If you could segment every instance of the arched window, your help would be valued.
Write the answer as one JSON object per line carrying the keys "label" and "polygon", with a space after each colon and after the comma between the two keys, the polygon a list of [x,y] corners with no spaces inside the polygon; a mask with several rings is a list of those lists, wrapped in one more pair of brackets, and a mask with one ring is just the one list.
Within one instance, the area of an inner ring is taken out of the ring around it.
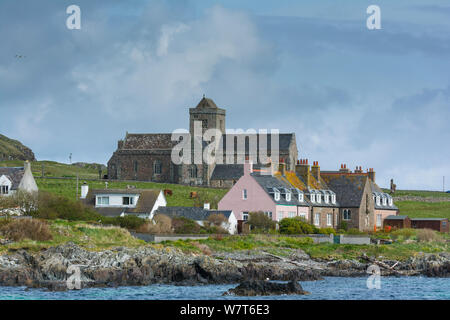
{"label": "arched window", "polygon": [[343,212],[343,220],[351,220],[351,210],[349,209],[344,209]]}

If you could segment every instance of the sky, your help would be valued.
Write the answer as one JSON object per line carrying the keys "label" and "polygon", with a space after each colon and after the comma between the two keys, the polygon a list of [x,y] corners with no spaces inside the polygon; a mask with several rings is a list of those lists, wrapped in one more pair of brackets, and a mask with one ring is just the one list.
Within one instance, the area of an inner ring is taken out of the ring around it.
{"label": "sky", "polygon": [[[160,133],[188,127],[188,107],[195,107],[204,94],[227,111],[226,127],[230,129],[275,129],[296,134],[300,158],[318,161],[322,170],[337,170],[343,162],[352,170],[356,167],[375,168],[377,184],[387,188],[392,177],[398,189],[442,190],[443,175],[450,184],[450,5],[447,1],[419,0],[317,0],[313,1],[215,0],[128,1],[124,0],[1,0],[0,5],[0,133],[19,140],[34,151],[38,160],[53,160],[67,163],[72,152],[72,162],[107,162],[126,133]],[[367,7],[374,4],[381,9],[381,30],[370,30],[366,27]],[[81,10],[81,29],[68,30],[66,8],[77,4]]]}

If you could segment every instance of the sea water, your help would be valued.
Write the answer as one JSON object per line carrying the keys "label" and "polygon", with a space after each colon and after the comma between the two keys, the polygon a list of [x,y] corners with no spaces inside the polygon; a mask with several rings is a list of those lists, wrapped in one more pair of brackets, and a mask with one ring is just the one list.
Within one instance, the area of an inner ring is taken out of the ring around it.
{"label": "sea water", "polygon": [[204,300],[217,299],[259,299],[280,300],[284,299],[305,300],[319,300],[323,299],[346,300],[377,300],[414,299],[429,299],[450,300],[450,278],[404,277],[381,277],[380,288],[369,289],[367,285],[367,277],[327,277],[323,280],[300,282],[304,290],[309,291],[310,295],[291,295],[247,297],[222,296],[228,289],[236,287],[238,284],[191,286],[155,285],[132,287],[102,288],[93,288],[60,292],[51,292],[45,289],[28,289],[24,287],[0,287],[0,299],[17,300],[37,300],[41,299],[50,300],[54,299],[61,300],[99,300],[155,300],[200,299]]}

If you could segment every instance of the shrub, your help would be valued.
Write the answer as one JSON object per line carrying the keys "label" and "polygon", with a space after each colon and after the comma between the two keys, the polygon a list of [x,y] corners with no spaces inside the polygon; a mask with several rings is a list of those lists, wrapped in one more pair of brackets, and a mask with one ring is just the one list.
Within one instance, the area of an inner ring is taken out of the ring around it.
{"label": "shrub", "polygon": [[417,240],[421,242],[429,242],[434,241],[439,242],[443,241],[443,240],[442,236],[438,234],[438,233],[431,229],[420,229],[418,230],[417,231]]}
{"label": "shrub", "polygon": [[228,222],[227,218],[222,214],[220,213],[216,214],[211,214],[208,218],[208,222],[213,225],[219,227]]}
{"label": "shrub", "polygon": [[194,234],[201,233],[201,228],[199,224],[198,224],[193,220],[183,217],[176,217],[172,219],[172,227],[175,233],[178,234]]}
{"label": "shrub", "polygon": [[346,221],[342,221],[340,224],[339,229],[341,229],[345,231],[349,230],[348,229],[348,223]]}
{"label": "shrub", "polygon": [[351,228],[345,233],[352,235],[358,235],[365,234],[365,232],[363,232],[356,228]]}
{"label": "shrub", "polygon": [[327,228],[320,228],[319,231],[320,234],[325,234],[329,235],[332,234],[336,234],[336,232],[334,228],[329,227]]}
{"label": "shrub", "polygon": [[275,228],[276,224],[274,221],[263,212],[259,211],[261,212],[250,212],[249,214],[249,218],[247,223],[251,226],[254,231],[259,232],[266,232],[270,230]]}
{"label": "shrub", "polygon": [[138,232],[156,234],[169,234],[173,232],[172,227],[172,222],[171,218],[165,215],[161,214],[157,214],[153,219],[153,221],[146,222],[137,229]]}
{"label": "shrub", "polygon": [[191,243],[194,247],[198,248],[203,254],[207,255],[211,255],[212,253],[211,249],[205,244],[201,244],[198,242],[195,241]]}
{"label": "shrub", "polygon": [[138,229],[147,222],[149,221],[135,216],[125,216],[123,217],[108,218],[102,217],[101,219],[106,225],[108,221],[109,223],[124,228],[133,230],[137,230]]}
{"label": "shrub", "polygon": [[34,219],[15,219],[0,227],[0,233],[6,238],[15,241],[21,241],[27,239],[38,241],[44,241],[51,240],[52,237],[50,229],[45,221]]}
{"label": "shrub", "polygon": [[391,233],[391,239],[393,235],[394,236],[394,240],[400,237],[404,240],[410,239],[412,237],[416,234],[416,230],[414,229],[409,228],[405,228],[403,229],[399,229],[392,232]]}
{"label": "shrub", "polygon": [[197,197],[194,198],[194,207],[203,207],[205,203],[209,203],[211,208],[217,208],[218,206],[218,202],[220,201],[220,197],[216,194],[207,192],[208,191],[197,191]]}
{"label": "shrub", "polygon": [[308,223],[302,218],[297,217],[295,218],[285,218],[280,221],[279,225],[280,233],[283,234],[310,234],[317,233],[320,231],[316,227]]}

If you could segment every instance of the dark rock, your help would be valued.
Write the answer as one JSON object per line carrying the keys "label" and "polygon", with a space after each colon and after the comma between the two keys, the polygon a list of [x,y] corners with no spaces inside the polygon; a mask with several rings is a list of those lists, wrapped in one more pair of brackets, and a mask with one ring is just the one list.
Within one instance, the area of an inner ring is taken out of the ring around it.
{"label": "dark rock", "polygon": [[299,295],[310,294],[303,290],[300,284],[296,281],[291,281],[287,283],[278,283],[260,280],[249,280],[243,282],[237,287],[226,292],[224,295],[251,296],[257,296],[280,295]]}

